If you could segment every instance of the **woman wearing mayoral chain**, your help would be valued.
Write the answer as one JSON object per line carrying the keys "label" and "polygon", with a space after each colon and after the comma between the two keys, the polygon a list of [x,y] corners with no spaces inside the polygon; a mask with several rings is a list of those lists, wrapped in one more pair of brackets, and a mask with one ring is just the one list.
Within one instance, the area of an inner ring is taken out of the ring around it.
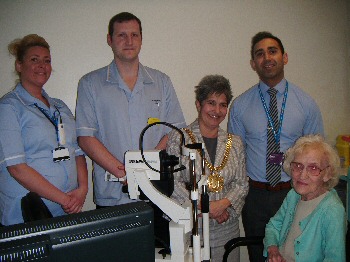
{"label": "woman wearing mayoral chain", "polygon": [[[232,93],[229,81],[225,77],[218,75],[208,75],[203,78],[195,89],[196,100],[195,103],[198,113],[198,118],[191,124],[183,130],[185,137],[185,144],[200,143],[204,144],[204,156],[199,150],[196,157],[196,170],[198,182],[201,178],[201,173],[202,159],[204,160],[206,169],[203,173],[206,177],[209,190],[210,208],[209,212],[210,220],[210,237],[211,257],[212,261],[221,261],[224,253],[224,244],[229,240],[240,235],[238,219],[241,213],[245,197],[248,191],[248,182],[245,167],[245,157],[244,148],[241,139],[237,136],[228,133],[219,126],[226,117],[228,106],[232,98]],[[190,180],[187,158],[181,156],[181,163],[187,167],[185,170],[174,174],[175,180],[175,186],[172,198],[179,203],[182,204],[190,199],[190,191],[188,187]],[[178,132],[172,131],[169,135],[169,140],[167,146],[167,150],[169,154],[180,156],[180,151],[181,139]],[[231,261],[239,261],[239,249],[232,251],[229,258]]]}

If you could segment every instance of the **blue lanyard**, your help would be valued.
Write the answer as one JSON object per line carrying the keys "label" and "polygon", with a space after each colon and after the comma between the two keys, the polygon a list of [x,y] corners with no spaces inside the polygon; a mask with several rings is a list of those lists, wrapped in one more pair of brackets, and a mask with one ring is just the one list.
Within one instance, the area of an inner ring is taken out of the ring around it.
{"label": "blue lanyard", "polygon": [[[34,104],[41,112],[53,125],[55,128],[57,134],[58,130],[58,118],[54,117],[56,116],[54,115],[51,117],[47,114],[45,109],[41,108],[37,103],[34,103]],[[60,117],[60,113],[57,107],[55,106],[56,109],[59,114]],[[62,122],[61,116],[60,118],[60,122]]]}
{"label": "blue lanyard", "polygon": [[288,92],[288,83],[286,80],[286,85],[284,93],[284,96],[281,109],[279,124],[279,128],[277,134],[274,126],[273,120],[271,117],[264,98],[263,97],[262,92],[260,86],[260,82],[258,86],[259,92],[260,97],[270,126],[272,128],[276,144],[278,144],[280,140],[281,131],[282,129],[282,125],[286,103]]}

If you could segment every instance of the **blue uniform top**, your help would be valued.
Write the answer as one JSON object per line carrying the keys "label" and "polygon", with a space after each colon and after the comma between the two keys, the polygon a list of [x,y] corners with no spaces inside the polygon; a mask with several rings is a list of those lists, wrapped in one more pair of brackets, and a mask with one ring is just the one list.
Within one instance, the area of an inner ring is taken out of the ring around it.
{"label": "blue uniform top", "polygon": [[[1,98],[0,103],[0,213],[1,223],[4,225],[19,223],[23,222],[20,204],[21,198],[28,193],[28,190],[19,184],[8,172],[7,167],[18,164],[25,163],[37,171],[51,183],[64,192],[68,192],[78,187],[77,180],[77,171],[76,167],[75,156],[84,154],[77,143],[74,118],[70,110],[61,100],[51,98],[43,91],[43,96],[49,101],[50,109],[41,101],[33,97],[23,88],[21,84],[18,84],[15,89]],[[61,116],[66,136],[66,143],[64,146],[69,149],[70,160],[59,162],[53,162],[53,155],[52,150],[58,146],[56,131],[54,126],[34,104],[44,109],[49,116]],[[54,217],[65,214],[60,205],[45,199],[43,199]]]}
{"label": "blue uniform top", "polygon": [[[129,150],[138,150],[140,133],[147,126],[149,118],[155,118],[163,122],[167,122],[180,128],[186,125],[180,105],[173,86],[169,77],[160,71],[139,65],[137,81],[133,90],[129,89],[120,76],[114,60],[109,65],[84,75],[79,82],[76,111],[77,135],[95,137],[108,149],[111,154],[123,163],[125,152]],[[111,206],[125,203],[130,201],[127,194],[122,193],[120,183],[106,182],[104,176],[105,170],[93,162],[94,198],[96,205]],[[169,128],[163,125],[157,125],[148,129],[144,137],[144,150],[154,149],[163,136],[170,132]]]}
{"label": "blue uniform top", "polygon": [[[267,127],[268,120],[259,93],[257,84],[242,94],[233,101],[228,122],[228,132],[241,136],[246,148],[247,161],[246,165],[247,169],[247,174],[253,181],[267,182],[266,177],[266,158],[267,136]],[[292,146],[299,137],[309,134],[324,134],[322,117],[319,109],[316,103],[309,95],[293,84],[288,81],[288,92],[282,125],[280,140],[280,146],[281,152],[286,152],[287,149]],[[281,110],[284,93],[286,85],[286,81],[284,78],[275,88],[277,91],[277,104],[279,115]],[[269,87],[260,80],[260,87],[267,106],[269,107],[270,97],[267,91]],[[282,171],[281,181],[287,181],[291,179],[286,173]]]}

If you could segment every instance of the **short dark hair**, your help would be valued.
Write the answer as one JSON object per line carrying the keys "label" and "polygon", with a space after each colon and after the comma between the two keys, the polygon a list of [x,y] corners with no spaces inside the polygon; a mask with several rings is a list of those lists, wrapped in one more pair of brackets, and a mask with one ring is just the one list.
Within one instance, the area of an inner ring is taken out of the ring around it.
{"label": "short dark hair", "polygon": [[223,94],[225,95],[227,99],[227,103],[229,104],[233,97],[230,83],[228,79],[220,75],[208,75],[204,77],[203,77],[199,83],[198,86],[195,87],[195,91],[196,99],[200,104],[210,96],[210,95],[215,94],[219,95]]}
{"label": "short dark hair", "polygon": [[112,17],[109,22],[108,29],[108,33],[112,38],[114,31],[114,23],[120,23],[133,20],[136,20],[139,25],[140,33],[142,37],[142,28],[140,19],[134,15],[128,12],[122,12]]}
{"label": "short dark hair", "polygon": [[281,49],[283,55],[285,52],[285,51],[282,43],[280,39],[269,32],[265,31],[263,31],[258,33],[254,36],[253,37],[251,43],[251,58],[253,61],[254,57],[254,48],[257,43],[264,39],[269,38],[273,39],[277,42]]}

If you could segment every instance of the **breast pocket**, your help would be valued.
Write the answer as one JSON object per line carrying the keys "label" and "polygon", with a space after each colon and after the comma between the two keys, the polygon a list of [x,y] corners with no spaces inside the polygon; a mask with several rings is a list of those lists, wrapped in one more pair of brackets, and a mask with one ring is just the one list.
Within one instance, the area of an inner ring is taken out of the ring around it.
{"label": "breast pocket", "polygon": [[158,117],[160,116],[160,114],[162,106],[162,102],[159,98],[155,98],[150,101],[150,113]]}

